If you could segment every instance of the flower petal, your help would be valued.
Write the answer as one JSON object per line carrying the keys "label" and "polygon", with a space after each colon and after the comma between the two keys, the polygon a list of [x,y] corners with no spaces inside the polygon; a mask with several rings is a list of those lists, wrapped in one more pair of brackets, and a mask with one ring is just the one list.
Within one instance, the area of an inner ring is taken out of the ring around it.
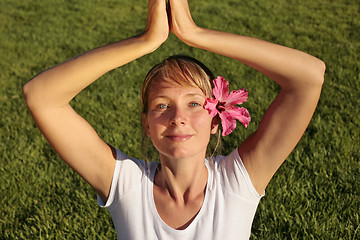
{"label": "flower petal", "polygon": [[226,102],[225,106],[233,106],[236,104],[241,104],[247,100],[248,96],[248,92],[244,89],[231,91],[231,93],[227,96],[224,99],[223,97],[223,102]]}
{"label": "flower petal", "polygon": [[214,86],[213,91],[214,99],[207,98],[204,105],[204,109],[208,110],[211,117],[213,117],[219,114],[223,130],[221,135],[225,136],[231,133],[236,127],[236,119],[240,121],[246,128],[251,120],[251,118],[246,108],[234,106],[237,104],[241,104],[246,101],[248,97],[248,93],[245,89],[237,90],[232,91],[229,95],[229,84],[222,76],[218,76],[217,78],[213,80]]}
{"label": "flower petal", "polygon": [[234,118],[229,112],[226,111],[219,114],[219,115],[221,119],[222,129],[222,136],[226,136],[232,132],[236,127],[236,120]]}
{"label": "flower petal", "polygon": [[229,91],[229,84],[222,76],[218,76],[217,78],[213,80],[214,85],[213,94],[216,99],[220,101],[221,101],[228,95]]}
{"label": "flower petal", "polygon": [[242,107],[233,107],[233,108],[226,111],[230,116],[238,120],[243,124],[246,129],[249,124],[249,123],[251,120],[251,118],[247,109]]}
{"label": "flower petal", "polygon": [[213,118],[217,114],[219,113],[216,107],[217,107],[217,105],[219,101],[217,99],[213,99],[207,98],[204,105],[204,109],[208,110],[209,113],[211,118]]}

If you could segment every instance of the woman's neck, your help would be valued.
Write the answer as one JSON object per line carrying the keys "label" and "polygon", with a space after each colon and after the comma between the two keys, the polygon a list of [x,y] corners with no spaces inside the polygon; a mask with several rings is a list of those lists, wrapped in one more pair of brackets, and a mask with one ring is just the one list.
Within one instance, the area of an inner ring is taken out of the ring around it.
{"label": "woman's neck", "polygon": [[156,173],[154,181],[156,185],[162,189],[162,191],[166,191],[169,195],[177,204],[184,205],[188,202],[198,198],[204,195],[208,177],[208,173],[207,169],[205,165],[204,158],[195,160],[191,159],[172,160],[166,159],[161,159],[161,167]]}

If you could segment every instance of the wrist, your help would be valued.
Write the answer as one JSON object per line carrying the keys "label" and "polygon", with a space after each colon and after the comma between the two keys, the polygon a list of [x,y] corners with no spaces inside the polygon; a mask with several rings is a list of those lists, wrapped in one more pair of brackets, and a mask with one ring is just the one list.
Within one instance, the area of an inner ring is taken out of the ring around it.
{"label": "wrist", "polygon": [[204,33],[207,29],[195,26],[193,29],[179,32],[181,31],[175,33],[178,38],[186,44],[192,47],[197,47],[198,49],[201,45],[201,39],[204,35]]}
{"label": "wrist", "polygon": [[136,36],[137,39],[143,43],[146,48],[147,50],[148,48],[149,53],[154,51],[158,48],[166,41],[168,35],[168,31],[166,34],[165,32],[162,34],[153,34],[146,30],[145,32],[140,35]]}

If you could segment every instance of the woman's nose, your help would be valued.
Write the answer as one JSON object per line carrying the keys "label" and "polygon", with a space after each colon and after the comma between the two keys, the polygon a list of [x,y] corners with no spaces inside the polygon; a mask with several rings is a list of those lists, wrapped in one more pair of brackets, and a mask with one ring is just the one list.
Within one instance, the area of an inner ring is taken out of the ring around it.
{"label": "woman's nose", "polygon": [[181,108],[175,107],[172,110],[170,120],[170,125],[184,125],[186,122],[186,118],[185,113]]}

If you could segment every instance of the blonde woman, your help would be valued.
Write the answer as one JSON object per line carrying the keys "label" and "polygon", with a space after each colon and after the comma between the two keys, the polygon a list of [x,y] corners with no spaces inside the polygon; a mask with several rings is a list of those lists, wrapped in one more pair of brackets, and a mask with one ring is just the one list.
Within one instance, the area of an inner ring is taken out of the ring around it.
{"label": "blonde woman", "polygon": [[[318,102],[324,78],[325,66],[321,60],[302,52],[253,38],[202,28],[196,25],[192,19],[187,0],[169,0],[168,13],[165,0],[148,0],[148,23],[143,34],[95,49],[43,72],[24,85],[23,90],[27,104],[36,123],[46,138],[63,160],[87,181],[97,191],[99,204],[108,208],[115,226],[118,239],[249,239],[251,226],[257,206],[271,178],[299,141],[309,122]],[[185,44],[235,59],[265,74],[280,85],[281,90],[266,112],[257,130],[228,155],[206,158],[206,150],[211,136],[220,128],[224,136],[233,130],[237,119],[246,127],[251,118],[245,109],[234,105],[246,101],[246,91],[242,90],[227,94],[228,82],[221,77],[213,78],[207,68],[194,59],[180,56],[171,57],[150,71],[144,83],[142,94],[143,111],[142,120],[144,129],[159,153],[159,162],[148,163],[128,156],[104,142],[89,124],[72,109],[69,103],[78,93],[105,73],[152,52],[167,40],[170,30]]]}

